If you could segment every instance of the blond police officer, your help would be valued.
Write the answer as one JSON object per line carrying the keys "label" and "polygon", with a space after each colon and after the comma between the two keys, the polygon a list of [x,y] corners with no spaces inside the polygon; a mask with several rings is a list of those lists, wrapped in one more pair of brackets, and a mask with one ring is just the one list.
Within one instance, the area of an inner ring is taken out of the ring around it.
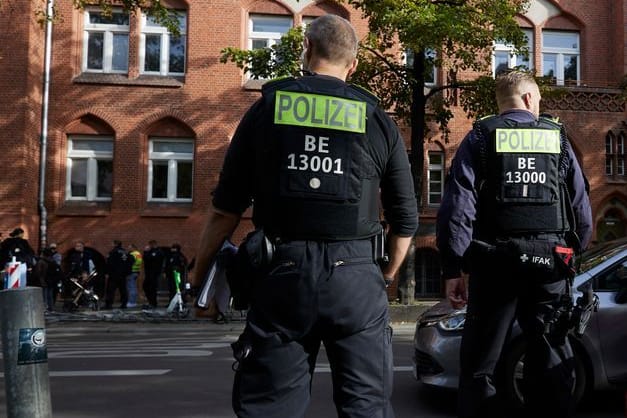
{"label": "blond police officer", "polygon": [[[514,319],[518,320],[527,344],[522,388],[527,416],[569,417],[572,413],[573,353],[566,335],[570,324],[560,319],[559,313],[568,308],[569,279],[573,252],[585,248],[591,237],[591,212],[585,179],[561,125],[550,119],[539,117],[540,93],[533,76],[519,71],[511,71],[496,77],[496,98],[501,114],[479,120],[460,145],[452,164],[437,218],[437,244],[441,254],[447,295],[453,307],[460,308],[468,304],[461,349],[461,370],[459,400],[459,417],[496,417],[513,416],[499,404],[493,376]],[[462,269],[470,272],[468,292],[462,277]]]}

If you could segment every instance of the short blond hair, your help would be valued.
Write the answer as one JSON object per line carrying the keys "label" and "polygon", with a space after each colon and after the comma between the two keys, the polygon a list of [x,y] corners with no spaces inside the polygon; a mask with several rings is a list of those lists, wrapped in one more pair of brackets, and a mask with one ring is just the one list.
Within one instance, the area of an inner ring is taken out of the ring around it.
{"label": "short blond hair", "polygon": [[339,64],[350,65],[357,56],[358,46],[358,38],[355,29],[349,21],[339,16],[331,14],[327,14],[319,17],[312,21],[308,26],[305,35],[308,41],[313,54],[318,57]]}
{"label": "short blond hair", "polygon": [[511,70],[500,74],[496,77],[495,84],[495,92],[497,103],[501,103],[508,100],[513,97],[523,94],[530,85],[537,85],[533,75],[527,72],[518,70]]}

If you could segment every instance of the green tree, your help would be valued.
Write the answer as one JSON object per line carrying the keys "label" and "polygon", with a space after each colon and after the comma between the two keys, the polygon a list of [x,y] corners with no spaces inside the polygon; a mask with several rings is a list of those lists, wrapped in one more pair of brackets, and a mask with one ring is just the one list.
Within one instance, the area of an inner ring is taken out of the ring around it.
{"label": "green tree", "polygon": [[302,27],[293,27],[286,34],[282,36],[280,42],[269,47],[250,50],[245,50],[234,47],[227,47],[222,49],[220,60],[222,63],[233,62],[253,79],[269,79],[273,78],[298,75],[301,70],[301,65],[300,61],[303,48],[304,33]]}
{"label": "green tree", "polygon": [[[448,135],[448,121],[453,117],[450,108],[456,98],[458,89],[469,88],[467,102],[480,107],[476,110],[481,113],[481,100],[486,98],[477,95],[485,93],[483,79],[459,81],[456,75],[462,71],[474,71],[480,74],[487,74],[491,68],[490,54],[494,40],[500,39],[513,45],[522,52],[526,42],[515,16],[525,10],[529,0],[349,0],[350,4],[361,11],[369,21],[370,36],[364,41],[361,55],[362,71],[354,81],[364,83],[382,98],[384,104],[393,109],[400,119],[411,126],[411,159],[417,199],[421,203],[424,150],[423,141],[428,132],[427,122],[436,121],[444,135]],[[447,78],[431,89],[425,90],[425,77],[434,66],[447,69]],[[396,45],[400,45],[404,51],[414,57],[410,66],[404,65],[393,52]],[[435,51],[435,58],[428,58],[425,53]]]}
{"label": "green tree", "polygon": [[[417,202],[422,209],[422,185],[424,165],[424,140],[428,132],[429,121],[435,121],[448,139],[448,122],[453,116],[450,108],[455,102],[461,89],[466,89],[463,105],[466,110],[477,113],[491,113],[494,108],[493,90],[486,92],[486,77],[461,82],[457,76],[460,72],[469,71],[488,75],[491,68],[491,54],[494,41],[498,39],[510,44],[523,53],[526,40],[514,16],[525,11],[529,0],[349,0],[349,4],[360,10],[368,20],[370,33],[367,39],[362,43],[361,66],[354,81],[366,85],[381,97],[383,104],[394,110],[401,120],[410,125],[411,164]],[[412,245],[400,276],[399,291],[402,303],[413,303],[415,290],[414,249]],[[425,90],[425,79],[433,66],[447,70],[447,80],[439,80],[438,85]],[[410,66],[402,62],[394,52],[398,45],[404,53],[414,57]]]}

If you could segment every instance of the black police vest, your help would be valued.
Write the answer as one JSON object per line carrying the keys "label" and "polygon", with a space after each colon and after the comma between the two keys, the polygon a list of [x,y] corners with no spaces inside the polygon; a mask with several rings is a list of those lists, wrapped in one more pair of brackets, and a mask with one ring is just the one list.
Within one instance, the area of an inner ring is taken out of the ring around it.
{"label": "black police vest", "polygon": [[564,160],[566,152],[566,139],[561,132],[561,125],[548,119],[541,118],[534,122],[519,123],[496,115],[476,122],[474,127],[480,152],[479,201],[477,224],[478,235],[486,239],[516,235],[529,235],[547,233],[562,233],[568,229],[568,219],[565,207],[565,172],[560,166]]}
{"label": "black police vest", "polygon": [[263,227],[268,235],[288,239],[337,240],[367,238],[380,230],[378,201],[379,179],[373,167],[371,146],[366,130],[367,121],[372,117],[377,101],[372,95],[354,86],[337,84],[322,80],[289,78],[268,83],[263,87],[264,117],[270,121],[263,123],[265,132],[257,136],[255,191],[253,201],[253,221],[257,227]]}

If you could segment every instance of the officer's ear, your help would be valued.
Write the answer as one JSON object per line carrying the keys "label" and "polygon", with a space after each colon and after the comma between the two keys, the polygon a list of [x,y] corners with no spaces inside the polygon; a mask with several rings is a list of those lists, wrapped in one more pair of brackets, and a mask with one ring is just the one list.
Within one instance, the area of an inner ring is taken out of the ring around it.
{"label": "officer's ear", "polygon": [[301,55],[301,63],[303,70],[309,70],[309,64],[311,60],[311,49],[310,47],[308,38],[304,38],[303,45],[303,47]]}
{"label": "officer's ear", "polygon": [[531,92],[526,92],[521,95],[521,98],[527,109],[530,109],[532,106],[532,97]]}
{"label": "officer's ear", "polygon": [[358,60],[359,59],[355,58],[350,65],[349,68],[347,75],[347,78],[351,76],[356,70],[358,64]]}

